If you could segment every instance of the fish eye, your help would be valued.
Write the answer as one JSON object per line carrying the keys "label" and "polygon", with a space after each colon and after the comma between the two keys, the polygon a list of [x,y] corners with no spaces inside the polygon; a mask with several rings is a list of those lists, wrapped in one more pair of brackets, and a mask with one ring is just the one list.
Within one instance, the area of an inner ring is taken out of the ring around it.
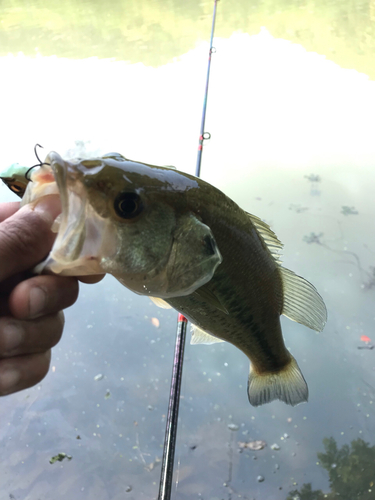
{"label": "fish eye", "polygon": [[138,194],[131,192],[122,192],[117,195],[114,203],[114,207],[116,212],[118,216],[124,219],[131,219],[136,217],[142,212],[143,208],[142,200]]}

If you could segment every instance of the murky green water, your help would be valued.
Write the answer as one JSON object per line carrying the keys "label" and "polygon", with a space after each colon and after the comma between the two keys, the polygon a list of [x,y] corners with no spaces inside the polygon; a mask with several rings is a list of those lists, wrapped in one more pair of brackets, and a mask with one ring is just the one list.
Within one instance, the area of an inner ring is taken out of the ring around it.
{"label": "murky green water", "polygon": [[[372,0],[340,1],[270,1],[238,2],[219,0],[206,127],[212,135],[203,152],[202,177],[232,197],[241,207],[269,222],[284,244],[284,265],[313,282],[325,299],[330,320],[320,335],[283,318],[283,333],[309,384],[310,401],[293,409],[277,401],[257,409],[249,405],[246,393],[248,360],[231,345],[186,346],[173,498],[215,500],[254,499],[287,500],[375,499],[375,349],[367,349],[374,341],[375,264],[374,205],[375,166],[374,119],[375,114],[374,49],[375,4]],[[34,165],[33,147],[36,142],[65,156],[88,155],[117,151],[133,159],[158,164],[171,164],[186,172],[194,173],[204,88],[213,2],[151,1],[98,2],[26,2],[5,0],[0,5],[0,104],[2,124],[2,168],[14,162]],[[0,400],[0,500],[57,500],[69,497],[79,500],[153,499],[157,497],[175,335],[176,313],[159,309],[109,277],[94,287],[82,285],[79,302],[68,311],[64,338],[54,349],[51,372],[39,386]],[[240,444],[258,440],[267,442],[262,450],[241,449]],[[73,458],[50,465],[49,459],[62,451]],[[11,200],[13,195],[0,185],[0,200]],[[370,345],[360,339],[365,335],[371,339]],[[152,318],[159,318],[159,328],[152,323]]]}

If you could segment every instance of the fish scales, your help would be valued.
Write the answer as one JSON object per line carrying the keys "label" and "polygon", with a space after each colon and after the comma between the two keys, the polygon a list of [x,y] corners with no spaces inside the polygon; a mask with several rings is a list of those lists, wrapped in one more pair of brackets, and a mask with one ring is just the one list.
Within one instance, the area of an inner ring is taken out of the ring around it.
{"label": "fish scales", "polygon": [[[259,371],[274,371],[280,369],[290,358],[284,345],[281,332],[279,317],[282,310],[282,284],[277,265],[271,256],[246,213],[223,193],[211,186],[210,192],[206,194],[204,189],[200,194],[199,215],[203,222],[210,227],[223,257],[223,261],[208,284],[203,287],[211,289],[228,311],[228,315],[206,302],[203,307],[196,295],[167,299],[168,303],[181,312],[192,322],[204,330],[237,346],[247,355]],[[187,200],[187,208],[194,211],[195,199]],[[203,181],[199,181],[201,185],[207,186]],[[189,198],[190,191],[185,196]]]}

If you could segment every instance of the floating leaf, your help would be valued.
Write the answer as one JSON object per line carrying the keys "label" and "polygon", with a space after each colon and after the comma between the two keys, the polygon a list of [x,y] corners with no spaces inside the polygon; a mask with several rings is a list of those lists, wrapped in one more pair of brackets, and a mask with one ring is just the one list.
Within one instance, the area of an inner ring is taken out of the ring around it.
{"label": "floating leaf", "polygon": [[371,340],[368,336],[364,335],[363,334],[360,338],[361,341],[366,342],[370,342]]}
{"label": "floating leaf", "polygon": [[154,317],[150,319],[152,320],[151,321],[152,325],[156,327],[157,328],[159,328],[160,324],[160,322],[158,318]]}
{"label": "floating leaf", "polygon": [[59,454],[55,456],[50,459],[50,464],[52,464],[58,461],[61,462],[65,459],[69,460],[69,462],[72,458],[72,456],[68,455],[65,453],[59,453]]}

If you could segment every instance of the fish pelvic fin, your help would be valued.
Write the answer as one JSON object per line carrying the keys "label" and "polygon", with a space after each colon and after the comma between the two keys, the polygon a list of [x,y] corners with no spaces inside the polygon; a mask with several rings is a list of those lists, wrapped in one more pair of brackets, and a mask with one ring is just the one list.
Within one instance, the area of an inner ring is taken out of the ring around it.
{"label": "fish pelvic fin", "polygon": [[156,297],[149,296],[149,297],[154,304],[158,307],[162,308],[163,309],[170,309],[173,307],[164,300],[160,298]]}
{"label": "fish pelvic fin", "polygon": [[192,333],[190,344],[194,345],[195,344],[203,344],[210,345],[216,343],[224,342],[225,341],[208,333],[203,330],[197,326],[193,324],[191,326],[191,335]]}
{"label": "fish pelvic fin", "polygon": [[259,406],[270,402],[277,399],[282,401],[291,406],[295,406],[308,400],[308,387],[295,359],[291,355],[291,359],[287,366],[277,373],[268,373],[258,374],[251,364],[248,382],[248,395],[249,401],[252,406]]}
{"label": "fish pelvic fin", "polygon": [[322,331],[327,320],[327,311],[323,300],[313,285],[303,278],[297,275],[293,272],[280,266],[284,294],[284,300],[282,314],[290,319],[306,326],[316,331]]}

